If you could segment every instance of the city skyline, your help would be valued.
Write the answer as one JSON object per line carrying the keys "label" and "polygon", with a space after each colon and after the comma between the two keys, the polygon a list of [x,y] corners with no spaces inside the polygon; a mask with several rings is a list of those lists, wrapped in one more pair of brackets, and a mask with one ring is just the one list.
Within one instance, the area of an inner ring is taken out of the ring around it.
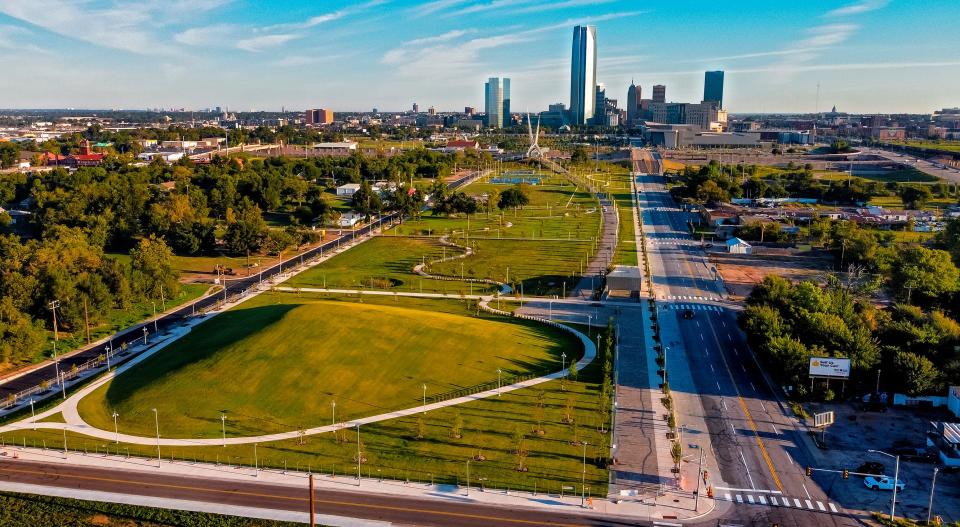
{"label": "city skyline", "polygon": [[378,0],[337,5],[296,2],[252,5],[240,0],[218,0],[133,3],[94,0],[79,6],[62,0],[0,1],[0,67],[11,73],[0,80],[4,106],[15,108],[65,108],[228,107],[235,110],[328,107],[336,111],[405,110],[415,101],[444,110],[483,105],[482,81],[496,75],[512,78],[513,111],[539,111],[556,102],[569,103],[570,30],[577,25],[595,25],[599,36],[597,80],[618,95],[634,80],[648,94],[655,83],[668,85],[671,102],[700,100],[704,70],[726,71],[725,107],[732,112],[819,112],[836,105],[841,112],[925,112],[957,105],[954,87],[960,82],[959,36],[947,30],[960,22],[960,10],[948,0],[854,0],[798,5],[776,2],[712,6],[708,12],[696,1],[638,7],[629,1],[439,0],[418,3]]}

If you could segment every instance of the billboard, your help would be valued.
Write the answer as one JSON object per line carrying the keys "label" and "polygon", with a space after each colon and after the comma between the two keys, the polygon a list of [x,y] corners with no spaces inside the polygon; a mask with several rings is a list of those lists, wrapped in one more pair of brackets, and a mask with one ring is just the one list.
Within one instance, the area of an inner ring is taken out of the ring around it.
{"label": "billboard", "polygon": [[809,376],[814,377],[841,378],[845,379],[849,378],[851,360],[844,358],[811,357],[809,364]]}

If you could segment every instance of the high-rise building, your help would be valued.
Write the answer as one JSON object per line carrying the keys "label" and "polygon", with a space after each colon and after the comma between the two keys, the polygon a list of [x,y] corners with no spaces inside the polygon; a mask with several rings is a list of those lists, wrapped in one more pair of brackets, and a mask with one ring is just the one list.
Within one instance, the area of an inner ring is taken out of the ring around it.
{"label": "high-rise building", "polygon": [[666,99],[665,95],[666,87],[665,85],[654,85],[652,89],[653,93],[653,97],[652,101],[655,103],[665,103]]}
{"label": "high-rise building", "polygon": [[724,71],[707,71],[705,74],[703,101],[715,102],[719,108],[723,108],[723,95],[724,75]]}
{"label": "high-rise building", "polygon": [[486,126],[493,128],[501,128],[510,121],[510,78],[491,77],[485,84],[485,98]]}
{"label": "high-rise building", "polygon": [[419,113],[419,104],[415,102],[414,104],[413,102],[412,109],[413,113]]}
{"label": "high-rise building", "polygon": [[596,84],[595,91],[594,116],[587,122],[597,126],[606,126],[606,116],[605,112],[606,102],[606,90],[604,84]]}
{"label": "high-rise building", "polygon": [[306,124],[332,124],[334,117],[334,111],[327,109],[308,109],[305,113],[305,118]]}
{"label": "high-rise building", "polygon": [[572,123],[578,125],[587,124],[594,116],[596,109],[596,101],[595,97],[596,85],[597,52],[596,41],[596,26],[575,26],[573,33],[571,70],[570,111]]}
{"label": "high-rise building", "polygon": [[631,124],[640,118],[641,110],[641,103],[642,99],[641,94],[642,91],[640,86],[635,85],[632,80],[627,93],[627,104],[626,108],[627,114],[627,123]]}
{"label": "high-rise building", "polygon": [[472,116],[475,112],[476,111],[474,107],[470,106],[465,106],[464,109],[464,113],[468,116]]}

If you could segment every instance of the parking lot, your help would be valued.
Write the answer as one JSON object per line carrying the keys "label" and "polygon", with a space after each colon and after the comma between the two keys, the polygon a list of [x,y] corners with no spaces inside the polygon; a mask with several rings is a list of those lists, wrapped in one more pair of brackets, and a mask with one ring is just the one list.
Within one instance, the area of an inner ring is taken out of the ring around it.
{"label": "parking lot", "polygon": [[[958,421],[945,410],[921,408],[890,408],[885,412],[866,412],[856,403],[820,404],[807,408],[811,413],[831,410],[835,411],[835,424],[828,428],[825,437],[826,448],[819,451],[821,455],[819,464],[812,477],[837,503],[850,510],[878,511],[889,513],[892,492],[888,490],[871,490],[864,487],[863,476],[851,475],[845,481],[841,474],[825,471],[848,469],[852,472],[866,462],[878,462],[883,464],[884,474],[893,477],[895,465],[894,458],[867,451],[874,449],[889,452],[905,452],[910,448],[926,448],[926,433],[931,429],[930,421]],[[896,514],[915,519],[925,520],[935,462],[914,459],[908,460],[901,458],[899,479],[906,483],[904,490],[898,493]],[[948,521],[960,521],[960,472],[940,472],[937,476],[933,512]]]}

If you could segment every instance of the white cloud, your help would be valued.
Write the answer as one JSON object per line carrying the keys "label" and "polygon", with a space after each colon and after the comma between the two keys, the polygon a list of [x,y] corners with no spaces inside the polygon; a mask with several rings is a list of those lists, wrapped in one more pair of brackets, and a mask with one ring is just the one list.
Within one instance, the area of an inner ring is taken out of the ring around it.
{"label": "white cloud", "polygon": [[222,45],[227,41],[235,34],[237,27],[230,24],[219,24],[213,25],[190,28],[174,35],[174,40],[182,44],[193,46],[205,46]]}
{"label": "white cloud", "polygon": [[274,34],[272,35],[266,35],[238,40],[236,43],[236,47],[243,50],[253,52],[258,52],[281,46],[286,43],[302,37],[300,35],[292,34]]}
{"label": "white cloud", "polygon": [[32,35],[30,31],[20,27],[9,25],[0,25],[0,49],[4,49],[16,51],[46,52],[39,47],[27,41],[32,39]]}
{"label": "white cloud", "polygon": [[444,10],[451,7],[466,3],[470,0],[435,0],[422,5],[415,6],[407,12],[415,18],[419,18],[425,16]]}
{"label": "white cloud", "polygon": [[848,39],[860,27],[853,24],[829,24],[808,29],[807,32],[810,36],[797,42],[795,47],[800,49],[833,46],[841,43]]}
{"label": "white cloud", "polygon": [[407,41],[402,44],[404,46],[412,46],[439,43],[457,39],[467,35],[476,33],[476,29],[467,29],[465,30],[452,30],[437,36],[427,37]]}
{"label": "white cloud", "polygon": [[856,15],[861,14],[885,7],[889,2],[889,0],[864,0],[859,2],[829,11],[824,16],[832,17]]}
{"label": "white cloud", "polygon": [[611,3],[618,0],[565,0],[563,1],[549,2],[541,4],[524,7],[512,11],[512,14],[518,14],[538,12],[562,9],[576,7],[596,6]]}

